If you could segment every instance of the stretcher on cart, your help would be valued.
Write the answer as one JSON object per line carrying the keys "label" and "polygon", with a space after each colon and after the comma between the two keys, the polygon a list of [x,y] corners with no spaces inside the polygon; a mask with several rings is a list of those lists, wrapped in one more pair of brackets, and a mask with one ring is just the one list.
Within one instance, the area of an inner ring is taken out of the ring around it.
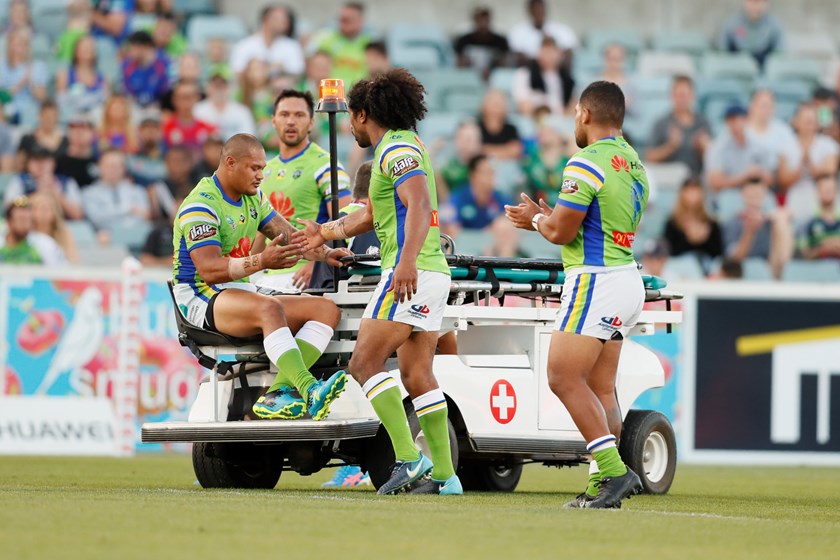
{"label": "stretcher on cart", "polygon": [[[565,408],[548,387],[546,365],[550,340],[565,277],[560,260],[480,257],[447,254],[453,277],[441,331],[456,331],[458,355],[435,355],[433,370],[448,400],[452,458],[466,489],[511,491],[517,486],[525,462],[540,462],[550,465],[572,465],[588,461],[585,443]],[[203,381],[186,421],[143,424],[143,442],[193,442],[193,465],[203,487],[274,488],[284,469],[309,474],[345,462],[362,465],[377,488],[387,478],[394,459],[390,441],[358,384],[351,379],[326,420],[258,420],[249,412],[252,405],[273,381],[275,372],[264,353],[261,338],[237,339],[189,325],[175,306],[180,340],[211,373]],[[617,394],[625,425],[620,450],[626,463],[641,475],[646,492],[666,493],[673,479],[676,463],[675,437],[667,417],[656,411],[630,410],[633,403],[644,391],[664,385],[664,370],[655,354],[631,339],[652,333],[663,324],[668,330],[681,320],[681,312],[671,309],[671,301],[682,297],[658,277],[643,277],[647,302],[664,301],[664,310],[645,310],[623,346],[617,377]],[[382,273],[375,255],[359,255],[347,258],[351,278],[339,282],[337,291],[308,297],[329,297],[341,308],[342,317],[334,337],[312,373],[325,376],[347,365],[365,308]],[[403,389],[411,430],[419,447],[426,445],[410,401]],[[389,365],[398,381],[399,376],[394,359]]]}

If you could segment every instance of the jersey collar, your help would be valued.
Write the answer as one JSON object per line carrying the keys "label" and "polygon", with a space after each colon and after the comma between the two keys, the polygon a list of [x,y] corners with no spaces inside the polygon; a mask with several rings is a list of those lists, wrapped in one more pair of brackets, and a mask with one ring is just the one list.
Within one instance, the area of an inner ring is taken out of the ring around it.
{"label": "jersey collar", "polygon": [[391,129],[387,129],[389,130],[386,130],[382,137],[379,140],[373,148],[374,151],[377,151],[376,150],[382,141],[391,131]]}
{"label": "jersey collar", "polygon": [[288,163],[303,155],[308,149],[311,145],[311,139],[307,144],[304,149],[287,159],[282,158],[282,156],[278,154],[278,159],[283,163]]}
{"label": "jersey collar", "polygon": [[239,201],[235,201],[229,198],[222,187],[218,178],[215,174],[212,177],[215,184],[219,190],[224,200],[228,203],[234,206],[238,207],[242,205],[242,197]]}

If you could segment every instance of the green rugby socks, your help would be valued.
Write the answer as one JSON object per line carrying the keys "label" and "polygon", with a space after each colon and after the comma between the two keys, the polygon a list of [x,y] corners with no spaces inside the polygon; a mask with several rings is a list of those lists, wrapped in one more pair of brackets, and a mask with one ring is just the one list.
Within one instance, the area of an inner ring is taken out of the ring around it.
{"label": "green rugby socks", "polygon": [[394,449],[396,461],[413,462],[419,458],[419,453],[411,435],[399,387],[395,379],[388,372],[382,372],[373,376],[365,382],[362,388],[390,437]]}
{"label": "green rugby socks", "polygon": [[268,391],[275,391],[283,385],[292,385],[297,388],[304,400],[308,399],[308,390],[315,380],[305,364],[300,350],[288,327],[281,327],[264,338],[264,345],[268,358],[278,367],[278,373]]}
{"label": "green rugby socks", "polygon": [[439,389],[434,389],[412,400],[422,430],[428,443],[434,467],[432,474],[432,478],[437,481],[445,481],[455,474],[451,456],[448,422],[448,408],[443,392]]}
{"label": "green rugby socks", "polygon": [[587,449],[593,456],[597,463],[600,473],[601,478],[610,477],[617,477],[626,474],[627,470],[618,452],[616,445],[616,437],[612,434],[595,439],[587,445]]}

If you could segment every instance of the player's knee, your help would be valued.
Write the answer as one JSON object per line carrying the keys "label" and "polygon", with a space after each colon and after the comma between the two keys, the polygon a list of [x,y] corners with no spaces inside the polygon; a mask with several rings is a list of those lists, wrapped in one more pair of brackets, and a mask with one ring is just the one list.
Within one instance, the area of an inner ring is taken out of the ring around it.
{"label": "player's knee", "polygon": [[268,297],[264,297],[255,311],[258,313],[258,317],[265,323],[274,323],[281,322],[285,324],[286,320],[284,307],[281,301],[275,298]]}
{"label": "player's knee", "polygon": [[549,370],[548,375],[548,381],[550,390],[559,398],[562,400],[572,391],[575,385],[574,380],[566,374],[556,371]]}
{"label": "player's knee", "polygon": [[334,329],[336,328],[341,318],[341,310],[334,302],[326,298],[319,298],[318,304],[315,310],[318,316],[316,319],[320,322],[330,326]]}

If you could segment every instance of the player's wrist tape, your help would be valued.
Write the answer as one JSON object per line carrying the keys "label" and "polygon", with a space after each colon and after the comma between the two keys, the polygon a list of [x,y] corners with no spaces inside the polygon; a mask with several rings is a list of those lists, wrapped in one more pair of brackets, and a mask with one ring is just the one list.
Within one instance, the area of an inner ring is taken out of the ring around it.
{"label": "player's wrist tape", "polygon": [[228,259],[228,273],[232,281],[238,280],[247,277],[261,269],[260,260],[260,256],[258,255],[249,257],[231,258]]}
{"label": "player's wrist tape", "polygon": [[345,231],[344,218],[340,218],[340,219],[322,224],[319,229],[320,234],[325,241],[338,240],[343,240],[347,238]]}
{"label": "player's wrist tape", "polygon": [[539,230],[538,225],[541,220],[546,217],[544,213],[539,212],[533,216],[531,222],[533,227],[535,231],[539,232]]}

